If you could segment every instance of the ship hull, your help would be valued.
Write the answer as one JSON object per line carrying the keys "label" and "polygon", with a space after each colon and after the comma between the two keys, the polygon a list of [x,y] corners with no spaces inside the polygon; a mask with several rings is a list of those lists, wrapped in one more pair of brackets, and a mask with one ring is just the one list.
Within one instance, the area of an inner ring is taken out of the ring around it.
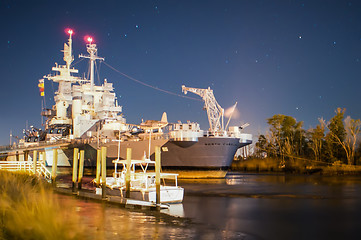
{"label": "ship hull", "polygon": [[167,169],[200,170],[227,170],[231,164],[237,150],[241,145],[238,138],[203,137],[199,137],[197,142],[169,141],[162,147],[162,153],[161,157],[162,161],[162,167]]}
{"label": "ship hull", "polygon": [[[154,146],[161,146],[161,164],[163,169],[182,170],[227,170],[232,162],[237,149],[246,145],[250,144],[250,142],[244,143],[240,143],[239,138],[201,137],[196,141],[173,141],[165,139],[156,139],[151,141],[151,159],[154,160]],[[126,141],[121,143],[113,142],[100,145],[106,147],[107,147],[107,167],[114,167],[114,163],[112,161],[118,158],[118,149],[120,149],[119,154],[119,159],[126,159],[127,148],[132,148],[131,159],[144,159],[144,155],[148,156],[149,146],[149,141]],[[95,143],[93,144],[73,145],[65,151],[69,158],[70,163],[71,165],[73,156],[72,157],[73,148],[77,147],[85,150],[85,155],[84,166],[92,167],[96,167],[96,150],[99,146]]]}

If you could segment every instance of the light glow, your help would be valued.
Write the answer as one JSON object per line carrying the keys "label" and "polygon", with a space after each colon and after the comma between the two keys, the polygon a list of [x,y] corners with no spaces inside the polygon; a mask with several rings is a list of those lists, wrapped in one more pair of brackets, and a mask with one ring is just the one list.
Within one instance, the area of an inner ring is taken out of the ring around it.
{"label": "light glow", "polygon": [[93,37],[89,35],[85,35],[83,39],[85,39],[83,40],[89,44],[92,44],[94,41]]}
{"label": "light glow", "polygon": [[74,31],[70,28],[66,28],[65,30],[65,34],[66,33],[70,35],[73,35],[74,33]]}

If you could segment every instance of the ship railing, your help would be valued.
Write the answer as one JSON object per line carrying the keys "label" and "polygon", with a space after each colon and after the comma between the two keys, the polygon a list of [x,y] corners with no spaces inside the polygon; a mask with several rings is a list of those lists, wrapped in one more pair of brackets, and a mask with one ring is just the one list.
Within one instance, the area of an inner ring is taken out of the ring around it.
{"label": "ship railing", "polygon": [[215,137],[227,137],[230,135],[226,132],[228,131],[219,130],[221,131],[204,131],[204,136],[206,137],[210,137],[214,136]]}
{"label": "ship railing", "polygon": [[0,152],[3,151],[8,151],[14,149],[15,149],[19,146],[15,145],[6,145],[4,146],[0,146]]}
{"label": "ship railing", "polygon": [[45,142],[33,142],[28,145],[29,146],[21,145],[17,146],[11,149],[18,150],[27,150],[28,148],[41,147],[50,147],[55,146],[61,144],[71,143],[71,140],[69,139],[59,139],[61,140],[57,140],[54,142],[47,141]]}

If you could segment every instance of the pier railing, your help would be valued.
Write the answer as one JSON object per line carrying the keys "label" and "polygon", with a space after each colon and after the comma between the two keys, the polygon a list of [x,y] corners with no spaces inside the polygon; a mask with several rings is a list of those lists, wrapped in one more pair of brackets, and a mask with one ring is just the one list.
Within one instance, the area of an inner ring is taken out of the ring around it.
{"label": "pier railing", "polygon": [[[34,174],[34,168],[33,161],[0,161],[0,170],[13,171],[20,171],[25,172],[29,174]],[[42,162],[37,162],[36,172],[35,174],[46,179],[47,181],[51,180],[51,173]]]}

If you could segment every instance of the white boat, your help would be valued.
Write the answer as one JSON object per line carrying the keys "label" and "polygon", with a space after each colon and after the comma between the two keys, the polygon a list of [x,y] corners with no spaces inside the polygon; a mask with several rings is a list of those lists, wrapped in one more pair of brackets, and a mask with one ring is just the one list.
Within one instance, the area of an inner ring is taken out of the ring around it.
{"label": "white boat", "polygon": [[[151,164],[155,164],[155,162],[148,159],[143,160],[131,160],[130,173],[130,198],[133,199],[151,202],[156,203],[156,173],[147,171],[148,165]],[[178,174],[174,173],[160,173],[160,178],[161,182],[160,187],[160,203],[179,203],[183,202],[184,190],[182,187],[178,186],[178,182],[177,180]],[[112,177],[106,177],[106,184],[108,188],[120,190],[121,197],[125,197],[126,189],[126,182],[127,160],[114,160],[113,162],[115,165],[115,170]],[[119,163],[122,167],[122,170],[118,173],[117,170]],[[136,170],[139,165],[140,169]]]}

